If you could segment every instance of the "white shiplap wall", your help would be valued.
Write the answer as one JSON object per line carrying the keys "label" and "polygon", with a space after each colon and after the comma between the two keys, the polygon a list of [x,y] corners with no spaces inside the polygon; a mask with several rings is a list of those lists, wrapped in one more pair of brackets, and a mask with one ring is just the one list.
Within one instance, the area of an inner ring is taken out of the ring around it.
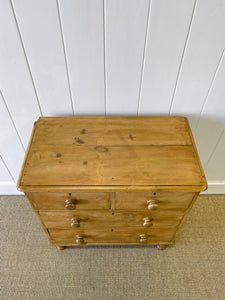
{"label": "white shiplap wall", "polygon": [[10,0],[0,0],[0,176],[0,194],[11,194],[18,193],[15,186],[34,121],[40,116],[91,115],[184,115],[189,117],[205,172],[210,186],[209,191],[216,193],[225,193],[225,6],[225,0]]}

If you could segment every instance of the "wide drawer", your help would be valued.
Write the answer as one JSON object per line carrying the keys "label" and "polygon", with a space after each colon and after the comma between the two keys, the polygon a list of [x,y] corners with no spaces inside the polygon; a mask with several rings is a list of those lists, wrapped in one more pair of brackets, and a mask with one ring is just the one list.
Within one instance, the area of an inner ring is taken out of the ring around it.
{"label": "wide drawer", "polygon": [[111,211],[94,211],[80,211],[76,212],[72,211],[68,212],[62,211],[39,211],[40,216],[43,222],[47,228],[62,228],[66,229],[73,228],[103,228],[108,227],[112,228],[117,227],[140,227],[144,228],[153,227],[176,227],[180,222],[183,216],[184,215],[178,214],[174,211],[169,210],[157,211],[151,213],[142,211],[138,212],[130,211],[131,212]]}
{"label": "wide drawer", "polygon": [[115,209],[120,210],[144,210],[144,211],[148,210],[151,212],[155,210],[173,210],[179,212],[184,212],[187,208],[194,197],[195,193],[185,192],[117,192],[115,202]]}
{"label": "wide drawer", "polygon": [[136,245],[145,244],[170,243],[176,231],[176,228],[166,228],[144,229],[137,228],[127,229],[110,229],[98,230],[92,229],[88,230],[80,229],[48,229],[51,239],[52,245],[77,245],[100,244],[138,244]]}
{"label": "wide drawer", "polygon": [[68,211],[73,210],[78,210],[101,209],[110,209],[110,193],[101,192],[101,193],[94,192],[86,193],[88,192],[70,193],[45,193],[33,192],[28,194],[28,196],[36,210],[64,210]]}

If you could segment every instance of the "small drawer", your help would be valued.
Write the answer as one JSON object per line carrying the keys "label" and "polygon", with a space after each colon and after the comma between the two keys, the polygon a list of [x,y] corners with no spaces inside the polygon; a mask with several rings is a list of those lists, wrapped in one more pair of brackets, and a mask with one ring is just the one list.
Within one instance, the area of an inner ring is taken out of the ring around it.
{"label": "small drawer", "polygon": [[105,192],[100,193],[92,192],[88,193],[84,192],[76,193],[46,193],[32,192],[27,195],[32,203],[35,210],[63,210],[67,211],[97,209],[110,209],[110,193],[103,193]]}
{"label": "small drawer", "polygon": [[102,245],[119,244],[123,245],[128,244],[142,245],[164,243],[170,243],[176,231],[176,228],[166,228],[144,229],[137,228],[127,229],[121,229],[114,228],[110,229],[98,230],[92,229],[88,230],[80,229],[72,230],[74,229],[48,229],[51,239],[51,245],[88,245],[93,244]]}
{"label": "small drawer", "polygon": [[175,213],[183,213],[187,208],[194,197],[196,193],[184,192],[116,192],[115,207],[116,210],[142,210],[151,212],[161,210],[172,210],[177,212]]}
{"label": "small drawer", "polygon": [[64,211],[39,211],[39,214],[43,223],[44,223],[47,228],[55,228],[68,229],[72,228],[91,229],[95,228],[98,229],[109,227],[112,228],[123,228],[138,227],[143,228],[166,227],[177,227],[182,219],[183,215],[174,213],[174,211],[166,210],[155,213],[143,212],[144,211],[136,212],[132,211],[128,212],[116,211],[96,211],[94,210],[90,212],[88,211],[76,211],[78,212],[70,211],[66,212]]}

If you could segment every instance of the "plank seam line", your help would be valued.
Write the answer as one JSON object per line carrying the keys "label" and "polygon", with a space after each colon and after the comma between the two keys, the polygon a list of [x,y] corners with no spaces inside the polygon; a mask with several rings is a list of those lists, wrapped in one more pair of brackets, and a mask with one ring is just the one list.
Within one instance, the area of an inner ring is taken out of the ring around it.
{"label": "plank seam line", "polygon": [[[193,147],[193,145],[192,144],[178,145],[143,145],[109,145],[103,144],[99,145],[93,144],[95,145],[89,144],[91,145],[84,145],[74,144],[76,145],[70,144],[64,144],[64,147],[71,146],[76,147],[107,147],[111,148],[120,147],[155,147]],[[30,152],[33,152],[33,150],[37,150],[36,151],[41,148],[43,148],[50,147],[48,148],[54,147],[54,148],[58,146],[60,144],[54,145],[56,144],[42,144],[44,145],[36,146],[32,146],[32,151]]]}
{"label": "plank seam line", "polygon": [[224,128],[215,146],[212,152],[211,151],[211,155],[210,155],[208,160],[205,166],[205,171],[206,171],[210,161],[213,156],[213,154],[214,154],[219,143],[222,138],[223,134],[225,131],[225,125]]}
{"label": "plank seam line", "polygon": [[177,76],[173,93],[171,102],[169,111],[169,115],[171,115],[171,112],[174,102],[175,95],[177,90],[178,82],[180,77],[181,71],[183,65],[184,59],[186,52],[187,46],[188,44],[191,31],[194,18],[194,17],[196,10],[198,0],[195,0],[195,3],[193,9],[189,26],[185,42],[184,47],[182,54],[181,60],[179,66]]}
{"label": "plank seam line", "polygon": [[37,90],[35,85],[33,76],[31,70],[27,55],[25,49],[24,43],[22,37],[19,26],[15,11],[12,0],[10,0],[10,2],[16,25],[17,29],[21,44],[25,58],[27,65],[28,69],[31,79],[34,90],[34,91],[41,116],[43,116],[43,112],[42,111],[41,106],[38,95]]}
{"label": "plank seam line", "polygon": [[1,90],[0,89],[0,93],[2,97],[4,103],[7,111],[8,113],[14,128],[18,136],[20,142],[25,153],[25,148],[23,144],[22,140],[16,126],[12,116],[6,102]]}
{"label": "plank seam line", "polygon": [[44,185],[40,184],[34,185],[28,184],[30,185],[25,184],[20,186],[24,187],[35,186],[40,187],[38,186],[45,187],[60,187],[58,188],[65,187],[69,187],[67,188],[74,187],[94,187],[92,188],[99,187],[115,187],[113,188],[120,187],[156,187],[184,187],[199,187],[204,186],[204,184],[196,185],[190,184],[186,185],[182,184],[172,185],[158,185],[160,184],[152,185],[71,185],[56,185]]}
{"label": "plank seam line", "polygon": [[62,24],[61,15],[60,13],[59,2],[60,1],[56,0],[56,3],[58,15],[60,30],[60,31],[62,42],[63,50],[64,54],[64,58],[66,70],[68,85],[70,98],[72,110],[73,116],[75,115],[74,108],[73,98],[72,94],[72,90],[70,82],[69,68],[67,58],[66,52],[66,48],[64,40]]}
{"label": "plank seam line", "polygon": [[202,107],[201,112],[199,114],[198,118],[197,123],[194,130],[192,131],[195,132],[196,132],[200,121],[200,116],[202,115],[203,111],[208,99],[208,97],[212,89],[217,75],[220,68],[221,63],[225,52],[225,47],[222,52],[222,55],[221,55],[218,63],[210,85],[207,93],[203,104]]}
{"label": "plank seam line", "polygon": [[139,90],[138,100],[137,109],[137,116],[139,116],[140,106],[140,102],[142,89],[143,81],[143,75],[145,66],[146,54],[147,42],[149,33],[150,19],[151,10],[152,2],[154,0],[149,0],[148,8],[148,12],[146,28],[145,36],[144,47],[142,62],[141,70],[141,74]]}
{"label": "plank seam line", "polygon": [[2,160],[3,164],[8,172],[10,176],[14,183],[15,184],[16,184],[15,180],[8,167],[2,156],[0,154],[0,159]]}

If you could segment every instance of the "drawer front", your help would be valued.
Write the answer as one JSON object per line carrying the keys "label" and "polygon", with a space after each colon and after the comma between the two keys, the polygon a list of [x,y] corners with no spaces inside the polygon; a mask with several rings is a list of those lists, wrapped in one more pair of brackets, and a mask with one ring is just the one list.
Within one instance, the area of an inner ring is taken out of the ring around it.
{"label": "drawer front", "polygon": [[132,211],[128,212],[114,211],[94,211],[88,212],[90,211],[82,211],[76,212],[72,211],[68,212],[60,211],[39,211],[40,216],[43,222],[47,228],[60,228],[64,229],[77,228],[87,228],[89,229],[94,228],[98,228],[111,227],[109,228],[119,227],[123,228],[132,227],[148,228],[155,227],[177,227],[181,220],[183,215],[174,213],[174,211],[166,210],[150,214],[149,212],[136,212]]}
{"label": "drawer front", "polygon": [[59,245],[74,245],[105,244],[135,244],[137,245],[144,244],[170,243],[176,231],[176,228],[168,228],[146,229],[133,228],[131,229],[116,229],[116,228],[112,231],[111,229],[97,230],[91,229],[93,230],[77,229],[76,230],[70,229],[48,229],[50,236],[52,240],[52,244]]}
{"label": "drawer front", "polygon": [[28,196],[36,210],[62,210],[69,211],[99,209],[110,209],[110,193],[103,193],[105,192],[100,193],[92,192],[88,193],[84,192],[76,193],[43,193],[33,192],[28,194]]}
{"label": "drawer front", "polygon": [[115,202],[115,209],[120,210],[141,210],[153,212],[153,211],[166,210],[172,210],[177,213],[183,213],[187,208],[194,197],[195,193],[185,192],[130,192],[117,192]]}

